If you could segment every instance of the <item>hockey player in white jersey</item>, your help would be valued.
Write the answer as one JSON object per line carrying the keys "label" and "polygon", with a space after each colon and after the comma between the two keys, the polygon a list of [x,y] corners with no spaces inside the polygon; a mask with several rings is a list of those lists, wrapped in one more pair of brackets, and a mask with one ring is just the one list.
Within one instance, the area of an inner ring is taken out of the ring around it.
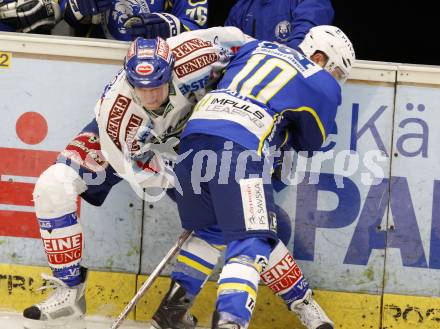
{"label": "hockey player in white jersey", "polygon": [[[165,40],[137,38],[130,46],[124,62],[124,67],[106,87],[95,108],[96,117],[81,131],[58,157],[56,163],[43,172],[36,184],[33,196],[43,244],[53,276],[44,278],[55,291],[48,299],[25,309],[23,313],[26,318],[33,320],[29,326],[45,323],[59,327],[68,320],[81,318],[85,312],[85,285],[87,269],[80,266],[84,241],[83,230],[77,216],[77,197],[81,196],[86,201],[97,206],[101,205],[112,187],[120,181],[126,172],[154,172],[150,153],[138,154],[144,143],[164,141],[180,132],[190,113],[198,94],[203,95],[203,91],[218,79],[221,71],[228,63],[235,49],[250,39],[237,28],[227,27],[188,32]],[[105,178],[99,184],[86,178],[98,176]],[[136,134],[141,131],[140,139],[136,139]]]}
{"label": "hockey player in white jersey", "polygon": [[[38,180],[34,193],[35,206],[46,253],[54,276],[45,278],[56,288],[56,292],[43,302],[27,308],[24,312],[24,317],[42,322],[53,323],[82,317],[85,312],[85,285],[87,269],[80,266],[83,243],[83,232],[76,214],[76,199],[78,195],[93,205],[101,205],[112,187],[126,176],[126,172],[156,172],[150,152],[143,153],[143,144],[156,141],[164,142],[171,136],[178,135],[189,116],[198,95],[203,95],[204,89],[217,80],[221,70],[227,65],[235,49],[248,41],[248,37],[235,28],[215,28],[187,33],[164,41],[160,39],[154,40],[137,39],[131,46],[126,56],[124,69],[120,71],[106,88],[95,109],[97,117],[79,133],[60,155],[56,163],[45,171]],[[201,288],[217,260],[223,242],[199,238],[211,235],[210,230],[200,230],[188,243],[179,256],[178,266],[173,273],[180,277],[179,282],[195,280],[194,287]],[[187,291],[174,280],[169,292],[154,318],[153,325],[157,328],[195,328],[196,320],[187,312],[197,292]],[[106,177],[99,186],[87,181],[87,175],[102,175]],[[284,221],[285,228],[278,230],[287,244],[290,233],[289,222]],[[298,278],[301,290],[309,286],[300,272]],[[296,292],[293,286],[291,294],[294,298],[304,299],[303,291]],[[66,250],[59,241],[70,241],[73,249]],[[278,250],[278,257],[285,257],[288,252],[285,247]],[[202,277],[189,267],[188,263],[202,271]],[[206,260],[189,254],[196,251]],[[277,212],[280,229],[282,216]],[[148,181],[142,181],[144,187],[150,186]],[[313,310],[318,304],[310,302]],[[54,243],[58,244],[55,252]],[[200,267],[196,262],[204,264]],[[197,262],[191,261],[195,257]]]}

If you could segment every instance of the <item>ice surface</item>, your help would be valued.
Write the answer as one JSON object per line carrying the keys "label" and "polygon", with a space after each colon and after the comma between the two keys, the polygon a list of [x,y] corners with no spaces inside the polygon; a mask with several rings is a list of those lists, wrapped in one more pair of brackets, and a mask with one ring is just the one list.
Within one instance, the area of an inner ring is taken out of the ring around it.
{"label": "ice surface", "polygon": [[[87,317],[83,323],[69,326],[69,325],[51,327],[45,326],[49,329],[55,329],[58,327],[62,327],[62,329],[104,329],[109,329],[112,323],[113,319],[111,319],[100,317]],[[26,321],[21,314],[13,313],[0,313],[0,329],[23,329]],[[120,328],[123,329],[145,329],[150,328],[149,323],[143,322],[137,322],[130,320],[125,320],[123,324]],[[42,327],[37,327],[38,329],[45,328],[44,326]]]}
{"label": "ice surface", "polygon": [[[45,326],[35,327],[35,329],[59,329],[57,328],[66,329],[109,329],[114,319],[105,318],[101,317],[90,317],[86,317],[84,322],[80,324],[76,324],[59,326]],[[16,313],[12,313],[0,312],[0,329],[24,329],[26,321],[21,314]],[[120,329],[150,329],[150,324],[146,322],[138,322],[130,320],[125,320]]]}

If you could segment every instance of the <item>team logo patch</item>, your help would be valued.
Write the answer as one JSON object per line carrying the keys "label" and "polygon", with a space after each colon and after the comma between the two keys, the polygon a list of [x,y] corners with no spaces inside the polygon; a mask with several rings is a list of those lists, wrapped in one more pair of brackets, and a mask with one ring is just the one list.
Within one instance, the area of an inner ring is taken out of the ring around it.
{"label": "team logo patch", "polygon": [[301,270],[292,257],[289,253],[285,253],[276,263],[261,274],[262,282],[267,286],[276,293],[283,293],[288,290],[295,286],[303,277]]}
{"label": "team logo patch", "polygon": [[122,121],[129,106],[131,102],[131,99],[125,96],[119,94],[113,104],[109,114],[107,124],[106,131],[108,135],[112,140],[119,150],[121,150],[121,144],[119,140],[119,136],[120,128]]}
{"label": "team logo patch", "polygon": [[138,64],[135,69],[136,73],[143,76],[147,76],[154,72],[154,68],[151,64],[147,63],[140,63],[142,64]]}
{"label": "team logo patch", "polygon": [[204,41],[200,39],[195,38],[186,41],[172,49],[172,51],[176,60],[176,61],[182,58],[187,56],[192,53],[200,49],[207,48],[212,46],[212,43],[209,41]]}
{"label": "team logo patch", "polygon": [[199,56],[184,63],[177,66],[176,66],[174,70],[178,77],[181,78],[192,73],[217,61],[219,58],[218,54],[214,53],[208,53]]}
{"label": "team logo patch", "polygon": [[242,179],[239,181],[241,193],[243,210],[244,217],[246,229],[247,231],[258,230],[268,230],[269,228],[268,216],[264,192],[263,181],[261,178],[251,178],[249,179]]}
{"label": "team logo patch", "polygon": [[49,263],[55,265],[66,265],[75,261],[81,259],[82,251],[82,245],[83,237],[81,233],[79,233],[72,236],[62,237],[58,238],[48,239],[43,238],[43,243],[44,247]]}
{"label": "team logo patch", "polygon": [[132,152],[134,152],[139,151],[140,147],[136,141],[135,136],[143,120],[142,118],[134,114],[132,114],[127,125],[125,132],[125,140],[128,146],[128,149]]}
{"label": "team logo patch", "polygon": [[292,30],[291,23],[288,21],[282,21],[278,23],[275,28],[275,34],[276,38],[280,41],[288,41],[289,38]]}
{"label": "team logo patch", "polygon": [[96,134],[89,132],[83,132],[75,137],[61,154],[63,156],[68,159],[93,172],[101,171],[107,169],[108,163],[104,157],[101,152],[100,142],[99,138]]}

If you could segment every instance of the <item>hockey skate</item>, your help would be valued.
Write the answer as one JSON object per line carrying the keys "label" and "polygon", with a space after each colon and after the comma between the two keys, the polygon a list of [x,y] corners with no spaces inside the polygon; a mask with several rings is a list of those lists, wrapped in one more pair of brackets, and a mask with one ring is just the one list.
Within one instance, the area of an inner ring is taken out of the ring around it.
{"label": "hockey skate", "polygon": [[24,329],[51,329],[55,328],[72,329],[84,329],[85,325],[84,316],[86,311],[85,288],[85,284],[87,273],[87,269],[81,266],[81,282],[78,286],[69,287],[61,280],[43,273],[42,277],[48,283],[37,290],[42,290],[50,288],[54,289],[47,299],[40,303],[31,306],[22,311],[25,318]]}
{"label": "hockey skate", "polygon": [[212,327],[212,329],[241,329],[241,328],[238,324],[230,322],[226,322],[228,323],[219,323]]}
{"label": "hockey skate", "polygon": [[300,300],[293,302],[290,308],[293,312],[297,314],[303,324],[308,329],[334,329],[334,324],[327,316],[324,311],[312,297],[312,290],[308,289],[304,297]]}
{"label": "hockey skate", "polygon": [[196,329],[197,318],[189,313],[188,310],[191,306],[192,300],[185,298],[186,290],[176,282],[172,280],[169,290],[165,296],[158,309],[153,316],[150,329]]}
{"label": "hockey skate", "polygon": [[230,321],[220,320],[219,312],[215,311],[214,312],[212,320],[212,329],[242,329],[242,327],[236,323],[232,321]]}

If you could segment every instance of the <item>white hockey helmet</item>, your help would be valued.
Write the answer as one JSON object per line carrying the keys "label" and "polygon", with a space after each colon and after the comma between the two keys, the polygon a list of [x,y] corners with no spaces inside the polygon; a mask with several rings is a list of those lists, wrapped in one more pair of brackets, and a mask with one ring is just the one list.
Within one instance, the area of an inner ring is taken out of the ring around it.
{"label": "white hockey helmet", "polygon": [[355,53],[351,42],[347,36],[337,27],[329,25],[322,25],[311,28],[308,32],[299,47],[306,56],[310,58],[316,51],[320,51],[324,53],[328,56],[328,61],[324,67],[325,70],[329,72],[334,76],[338,76],[338,81],[342,84],[348,77],[355,60]]}

